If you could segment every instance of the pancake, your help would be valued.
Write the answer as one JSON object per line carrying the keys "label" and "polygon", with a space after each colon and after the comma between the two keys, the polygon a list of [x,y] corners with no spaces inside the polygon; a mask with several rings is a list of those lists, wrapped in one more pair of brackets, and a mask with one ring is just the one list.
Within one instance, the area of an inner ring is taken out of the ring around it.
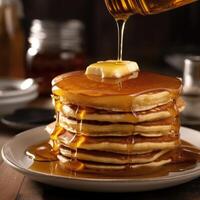
{"label": "pancake", "polygon": [[[122,172],[122,175],[125,175],[127,169],[127,175],[130,175],[130,173],[134,173],[136,175],[141,175],[144,171],[146,175],[153,170],[156,170],[166,164],[172,163],[189,162],[195,162],[194,156],[188,157],[188,152],[181,151],[181,148],[177,148],[173,150],[158,151],[153,153],[148,153],[141,155],[133,156],[129,155],[128,157],[115,156],[112,154],[105,154],[105,158],[98,156],[103,154],[96,152],[93,155],[91,152],[89,157],[85,156],[83,151],[79,154],[80,149],[75,155],[78,155],[74,159],[67,155],[65,157],[65,151],[58,155],[58,159],[60,160],[61,165],[67,169],[75,170],[76,171],[83,170],[89,172],[96,172],[100,173],[100,171],[92,171],[95,170],[102,170],[103,174],[110,170],[110,172],[117,170]],[[80,168],[74,168],[78,166]],[[112,163],[108,162],[112,161]],[[126,159],[119,159],[124,158]],[[120,174],[115,174],[118,175]]]}
{"label": "pancake", "polygon": [[[103,163],[103,164],[92,162],[78,161],[80,166],[80,168],[78,169],[73,167],[73,162],[71,159],[59,154],[58,157],[59,160],[61,165],[64,169],[78,171],[91,172],[96,172],[100,173],[101,171],[98,170],[103,170],[103,173],[105,173],[105,171],[122,171],[124,175],[125,170],[127,170],[127,165],[121,165],[107,164]],[[135,170],[145,168],[146,171],[148,167],[151,171],[153,167],[154,168],[156,168],[152,170],[156,170],[157,168],[170,163],[173,161],[169,158],[166,158],[162,160],[157,160],[152,162],[139,164],[128,164],[129,174],[131,173],[130,169],[134,170],[131,172],[136,172],[139,176],[140,174]],[[147,172],[145,171],[144,171],[145,173]]]}
{"label": "pancake", "polygon": [[[60,101],[62,101],[64,105],[65,104],[69,104],[69,103],[77,105],[84,106],[92,107],[100,109],[118,111],[124,111],[128,112],[135,111],[142,111],[151,109],[168,103],[173,101],[174,97],[167,91],[161,91],[157,92],[152,92],[135,96],[115,96],[115,99],[111,96],[93,97],[89,97],[84,95],[78,94],[74,95],[73,93],[70,93],[66,96],[60,96]],[[54,99],[55,98],[59,97],[57,95],[54,95]]]}
{"label": "pancake", "polygon": [[86,120],[99,121],[113,122],[114,123],[120,122],[137,123],[148,121],[154,121],[171,117],[176,117],[178,113],[178,108],[174,102],[172,102],[146,111],[130,112],[117,112],[99,109],[89,108],[91,107],[83,107],[75,105],[63,105],[62,107],[62,111],[61,111],[64,116],[68,118],[72,118],[78,120],[82,120],[82,119]]}
{"label": "pancake", "polygon": [[152,152],[143,154],[136,154],[128,155],[112,153],[108,152],[92,151],[84,150],[80,149],[76,151],[74,150],[72,150],[61,145],[60,150],[60,154],[64,156],[72,159],[76,159],[84,161],[88,161],[101,163],[120,164],[132,164],[145,163],[152,162],[159,158],[161,156],[168,152],[170,150],[165,150]]}
{"label": "pancake", "polygon": [[91,107],[103,109],[107,110],[124,111],[130,111],[128,112],[146,110],[162,105],[166,104],[172,101],[177,98],[180,94],[182,87],[181,81],[175,78],[147,72],[139,72],[138,77],[131,79],[123,80],[118,84],[113,83],[113,84],[105,82],[100,82],[96,79],[91,80],[82,72],[72,72],[57,77],[53,80],[52,85],[53,85],[52,90],[54,98],[58,98],[64,104],[72,104]]}
{"label": "pancake", "polygon": [[58,138],[59,143],[64,146],[66,147],[74,150],[79,149],[92,150],[110,152],[125,154],[136,154],[139,152],[150,152],[154,151],[159,150],[173,149],[179,146],[180,142],[179,140],[179,136],[175,134],[171,136],[164,136],[157,138],[144,137],[140,136],[128,137],[89,137],[79,136],[75,134],[69,132],[65,132],[65,134],[60,135]]}
{"label": "pancake", "polygon": [[[104,132],[93,133],[87,134],[89,133],[78,133],[79,135],[83,135],[92,137],[95,136],[93,137],[112,136],[119,136],[119,137],[123,136],[140,135],[146,137],[159,137],[165,135],[170,135],[176,132],[176,128],[178,132],[179,126],[179,124],[178,127],[174,128],[174,130],[172,130],[169,132],[159,132],[149,133],[151,132],[147,133],[138,132],[130,133],[132,132],[128,133],[124,133],[122,134],[121,132],[117,132],[117,131],[113,133],[114,132],[110,132],[102,133]],[[52,122],[52,123],[46,126],[45,130],[51,135],[54,131],[54,129],[56,122]],[[65,132],[65,130],[60,131],[63,132]]]}
{"label": "pancake", "polygon": [[156,122],[146,123],[131,124],[129,123],[100,123],[96,121],[84,121],[86,120],[78,121],[74,120],[76,119],[71,119],[67,118],[60,113],[59,122],[60,126],[64,128],[66,130],[76,133],[82,133],[86,135],[93,136],[106,136],[104,135],[110,136],[108,135],[115,136],[125,136],[129,135],[146,134],[154,134],[154,135],[158,134],[158,136],[163,135],[171,134],[171,131],[174,131],[178,125],[178,122],[172,118],[168,118],[172,120],[161,120]]}

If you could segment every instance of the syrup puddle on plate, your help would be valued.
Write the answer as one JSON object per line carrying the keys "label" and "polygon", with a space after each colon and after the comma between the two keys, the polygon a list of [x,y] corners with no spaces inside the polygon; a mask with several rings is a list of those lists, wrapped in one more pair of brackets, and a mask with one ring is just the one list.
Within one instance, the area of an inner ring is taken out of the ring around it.
{"label": "syrup puddle on plate", "polygon": [[152,178],[156,178],[170,175],[172,173],[177,173],[191,169],[193,169],[197,166],[200,159],[200,150],[194,146],[186,142],[182,141],[182,145],[181,150],[182,154],[186,160],[188,159],[189,161],[168,164],[158,167],[143,167],[137,168],[133,170],[128,167],[124,170],[118,171],[104,170],[92,171],[87,169],[81,161],[69,159],[68,163],[64,165],[58,161],[57,156],[57,152],[53,151],[50,145],[47,140],[47,142],[29,147],[26,152],[26,155],[33,159],[33,162],[29,169],[38,172],[49,174],[49,175],[62,176],[74,178],[85,178],[100,179],[104,178],[111,179],[115,178],[122,179],[137,179]]}

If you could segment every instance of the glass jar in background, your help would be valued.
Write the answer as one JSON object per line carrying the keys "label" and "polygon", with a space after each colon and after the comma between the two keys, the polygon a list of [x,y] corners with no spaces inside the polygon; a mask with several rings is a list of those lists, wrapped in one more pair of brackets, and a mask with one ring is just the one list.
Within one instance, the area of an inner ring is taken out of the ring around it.
{"label": "glass jar in background", "polygon": [[60,22],[45,20],[33,20],[28,41],[29,41],[29,47],[27,51],[27,75],[37,80],[39,84],[40,94],[45,95],[49,95],[51,92],[51,80],[56,76],[60,74],[76,70],[80,70],[85,68],[86,62],[84,47],[84,25],[81,21],[77,20],[69,20],[64,22]]}
{"label": "glass jar in background", "polygon": [[24,77],[24,57],[25,53],[24,46],[25,42],[23,29],[22,29],[20,20],[23,15],[20,1],[16,0],[0,0],[0,77],[9,78]]}

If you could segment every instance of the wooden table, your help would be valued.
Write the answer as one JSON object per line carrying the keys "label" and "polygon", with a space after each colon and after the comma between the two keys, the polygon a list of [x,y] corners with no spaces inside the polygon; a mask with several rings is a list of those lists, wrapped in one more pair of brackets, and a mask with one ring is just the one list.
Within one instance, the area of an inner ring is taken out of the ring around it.
{"label": "wooden table", "polygon": [[[7,165],[0,159],[0,200],[63,200],[65,199],[69,200],[88,199],[103,200],[109,199],[130,200],[134,199],[145,200],[155,200],[159,199],[166,200],[200,200],[200,178],[185,184],[178,186],[166,189],[154,191],[139,193],[121,193],[117,194],[107,193],[96,193],[76,191],[70,190],[54,187],[48,185],[35,182],[31,180],[22,174],[16,171]],[[0,125],[0,145],[4,142],[13,137],[17,132]],[[191,127],[199,130],[200,130],[200,127]]]}

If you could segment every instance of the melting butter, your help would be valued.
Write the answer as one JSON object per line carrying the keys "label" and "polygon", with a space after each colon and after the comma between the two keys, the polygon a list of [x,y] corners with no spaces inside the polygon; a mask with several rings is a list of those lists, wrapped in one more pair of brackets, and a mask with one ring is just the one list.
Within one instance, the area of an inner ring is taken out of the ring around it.
{"label": "melting butter", "polygon": [[108,60],[106,61],[100,61],[96,63],[94,63],[88,66],[85,73],[87,75],[94,75],[99,76],[102,78],[119,78],[133,74],[135,72],[139,71],[139,68],[137,63],[133,61],[126,61],[112,60]]}

